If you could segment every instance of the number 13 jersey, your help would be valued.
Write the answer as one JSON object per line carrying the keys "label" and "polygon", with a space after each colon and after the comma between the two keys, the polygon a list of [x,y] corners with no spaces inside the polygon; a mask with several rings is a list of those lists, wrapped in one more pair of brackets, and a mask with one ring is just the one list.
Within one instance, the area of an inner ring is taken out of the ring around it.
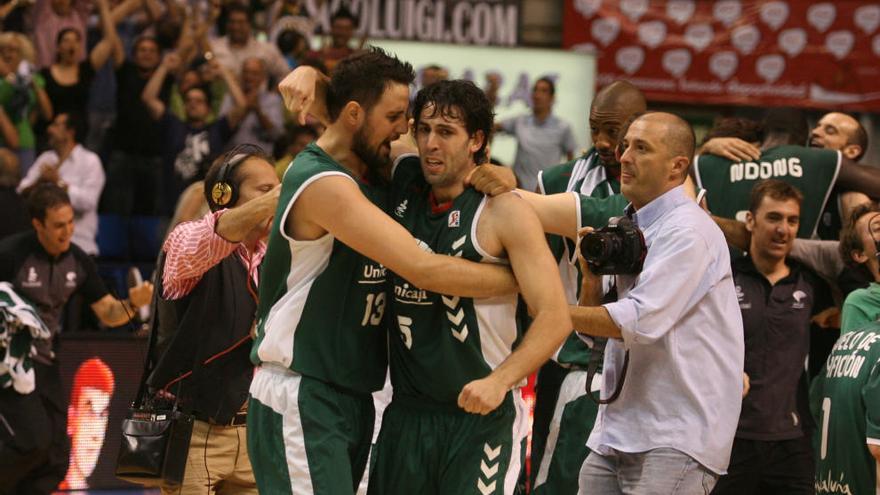
{"label": "number 13 jersey", "polygon": [[[353,391],[367,393],[381,389],[384,383],[387,366],[387,337],[383,321],[387,295],[385,267],[353,250],[328,233],[316,240],[296,241],[283,232],[286,219],[299,195],[315,181],[328,176],[343,176],[357,183],[363,195],[384,211],[387,198],[387,188],[374,186],[354,177],[313,142],[299,154],[286,172],[266,254],[261,267],[260,295],[256,322],[256,337],[251,353],[253,364],[274,363],[300,373]],[[338,214],[345,214],[345,205],[341,205]]]}

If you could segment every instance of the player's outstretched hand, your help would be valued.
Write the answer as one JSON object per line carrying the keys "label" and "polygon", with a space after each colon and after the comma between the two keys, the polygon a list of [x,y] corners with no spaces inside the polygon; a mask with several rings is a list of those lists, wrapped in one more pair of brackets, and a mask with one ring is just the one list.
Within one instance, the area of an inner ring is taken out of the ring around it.
{"label": "player's outstretched hand", "polygon": [[512,170],[508,167],[493,165],[487,163],[477,167],[465,178],[465,183],[474,187],[477,191],[490,196],[495,196],[512,190],[516,188],[516,179]]}
{"label": "player's outstretched hand", "polygon": [[491,375],[484,378],[472,381],[464,386],[458,398],[458,405],[467,412],[475,414],[486,415],[500,406],[509,389]]}

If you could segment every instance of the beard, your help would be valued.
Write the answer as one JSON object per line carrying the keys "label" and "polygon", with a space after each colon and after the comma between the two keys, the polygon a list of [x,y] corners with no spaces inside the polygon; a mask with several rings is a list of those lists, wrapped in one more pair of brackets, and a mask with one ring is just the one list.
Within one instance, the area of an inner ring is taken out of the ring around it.
{"label": "beard", "polygon": [[379,146],[371,148],[367,139],[367,134],[364,129],[365,125],[355,133],[352,145],[352,150],[355,154],[367,167],[367,177],[372,181],[381,178],[383,170],[388,169],[390,164],[390,158],[389,154],[382,154],[380,150],[381,146],[386,143],[380,143]]}

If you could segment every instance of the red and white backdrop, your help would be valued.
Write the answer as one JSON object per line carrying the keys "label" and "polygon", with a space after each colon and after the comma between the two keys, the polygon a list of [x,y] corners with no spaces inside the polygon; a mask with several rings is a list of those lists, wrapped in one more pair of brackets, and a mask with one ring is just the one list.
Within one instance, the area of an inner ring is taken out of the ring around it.
{"label": "red and white backdrop", "polygon": [[601,87],[616,79],[627,79],[642,89],[649,99],[694,104],[745,104],[755,106],[799,106],[880,112],[880,5],[851,0],[820,2],[789,0],[760,1],[756,0],[566,0],[562,41],[566,48],[596,50],[598,73],[597,83]]}

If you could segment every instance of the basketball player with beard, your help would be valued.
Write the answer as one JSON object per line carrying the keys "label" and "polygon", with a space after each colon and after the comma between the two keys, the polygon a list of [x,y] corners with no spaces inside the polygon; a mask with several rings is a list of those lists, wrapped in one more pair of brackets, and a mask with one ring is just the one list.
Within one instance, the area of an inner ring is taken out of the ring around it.
{"label": "basketball player with beard", "polygon": [[422,249],[406,229],[385,214],[387,190],[379,170],[389,166],[390,143],[407,131],[408,86],[415,79],[412,67],[376,48],[344,59],[336,67],[327,89],[326,103],[329,124],[324,134],[300,153],[285,174],[263,266],[256,322],[256,336],[250,359],[258,366],[251,385],[248,418],[248,448],[259,490],[263,493],[304,493],[335,494],[354,493],[366,465],[373,432],[374,408],[371,393],[383,387],[387,368],[387,334],[384,316],[387,303],[386,267],[422,290],[465,297],[490,297],[516,292],[516,283],[508,268],[434,254]]}

